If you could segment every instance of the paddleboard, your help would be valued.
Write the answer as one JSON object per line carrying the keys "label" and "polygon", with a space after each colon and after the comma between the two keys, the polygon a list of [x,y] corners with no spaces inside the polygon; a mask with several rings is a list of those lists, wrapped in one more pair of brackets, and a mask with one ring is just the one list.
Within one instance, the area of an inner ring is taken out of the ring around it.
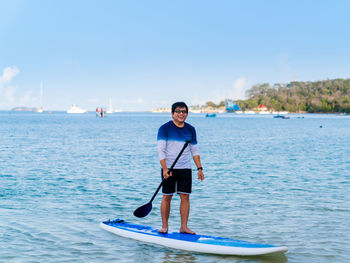
{"label": "paddleboard", "polygon": [[283,253],[288,251],[288,248],[284,246],[277,246],[252,243],[250,242],[221,237],[216,237],[204,235],[195,235],[175,232],[163,234],[158,232],[158,229],[147,226],[129,223],[119,219],[106,221],[100,223],[101,228],[120,236],[133,239],[144,242],[165,246],[170,248],[202,253],[226,255],[249,256],[263,255],[275,253]]}

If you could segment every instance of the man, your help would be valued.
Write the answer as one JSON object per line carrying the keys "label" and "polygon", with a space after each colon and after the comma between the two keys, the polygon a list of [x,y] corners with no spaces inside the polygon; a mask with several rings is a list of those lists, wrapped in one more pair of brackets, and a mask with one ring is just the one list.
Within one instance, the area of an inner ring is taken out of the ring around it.
{"label": "man", "polygon": [[[188,115],[188,106],[183,102],[177,102],[172,105],[172,116],[173,120],[166,123],[159,128],[157,140],[158,153],[162,170],[162,178],[165,178],[162,188],[163,196],[161,206],[162,228],[158,230],[161,233],[167,233],[168,229],[168,221],[170,213],[170,206],[173,194],[176,192],[180,195],[180,207],[181,223],[180,232],[182,233],[195,234],[195,232],[188,228],[187,224],[188,220],[190,207],[189,196],[191,192],[192,179],[191,160],[191,154],[197,167],[198,173],[198,179],[203,181],[204,179],[203,169],[201,165],[200,157],[198,149],[195,128],[189,124],[185,122]],[[186,148],[171,172],[168,175],[168,170],[175,160],[184,145],[186,140],[190,140],[191,142]]]}

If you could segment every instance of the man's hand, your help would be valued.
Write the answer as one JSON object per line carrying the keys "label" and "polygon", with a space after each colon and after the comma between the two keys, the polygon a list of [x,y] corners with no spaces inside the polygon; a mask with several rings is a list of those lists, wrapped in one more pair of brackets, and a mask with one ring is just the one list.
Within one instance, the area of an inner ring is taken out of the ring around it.
{"label": "man's hand", "polygon": [[168,175],[168,169],[164,170],[166,169],[163,169],[163,178],[166,179],[170,177],[171,175],[172,177],[172,173],[171,171]]}
{"label": "man's hand", "polygon": [[200,170],[199,168],[198,173],[198,179],[202,181],[204,180],[204,174],[201,168]]}

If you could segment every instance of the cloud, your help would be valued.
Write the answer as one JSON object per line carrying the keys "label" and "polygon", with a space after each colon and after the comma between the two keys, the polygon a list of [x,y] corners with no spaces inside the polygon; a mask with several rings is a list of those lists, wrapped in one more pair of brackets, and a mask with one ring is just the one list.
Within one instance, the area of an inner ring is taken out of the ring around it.
{"label": "cloud", "polygon": [[229,96],[230,98],[235,100],[238,99],[244,99],[245,97],[245,92],[247,88],[247,81],[245,77],[241,77],[233,82],[232,87],[233,85],[233,89],[230,92]]}
{"label": "cloud", "polygon": [[20,72],[18,68],[15,66],[11,67],[6,67],[4,68],[2,73],[0,76],[0,100],[2,105],[4,106],[10,107],[15,101],[15,95],[16,87],[14,86],[8,86],[8,85],[16,75]]}
{"label": "cloud", "polygon": [[212,101],[216,103],[218,103],[226,99],[232,99],[234,100],[245,99],[245,93],[248,87],[248,82],[246,78],[244,77],[240,77],[233,82],[231,88],[223,89],[217,89],[210,93],[208,97],[207,97],[205,101],[202,101],[198,98],[203,98],[203,95],[199,95],[197,94],[192,100],[193,105],[198,104],[203,104],[207,101]]}
{"label": "cloud", "polygon": [[138,98],[137,101],[138,105],[139,104],[143,103],[143,98]]}
{"label": "cloud", "polygon": [[4,68],[3,73],[0,77],[0,88],[1,88],[5,85],[9,83],[13,78],[14,77],[20,72],[18,68],[15,66],[11,67],[8,67]]}

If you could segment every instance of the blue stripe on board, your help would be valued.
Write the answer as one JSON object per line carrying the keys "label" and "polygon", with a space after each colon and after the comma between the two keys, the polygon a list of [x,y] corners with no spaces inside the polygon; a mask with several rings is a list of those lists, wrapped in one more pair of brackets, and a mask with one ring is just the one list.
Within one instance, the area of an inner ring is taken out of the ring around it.
{"label": "blue stripe on board", "polygon": [[116,219],[117,220],[103,222],[104,224],[121,229],[142,234],[172,239],[205,244],[217,245],[235,247],[258,248],[262,248],[277,247],[272,245],[258,244],[245,241],[229,239],[230,238],[208,236],[204,235],[194,235],[176,232],[164,234],[158,232],[158,230],[148,226],[133,224],[128,223],[122,220]]}

